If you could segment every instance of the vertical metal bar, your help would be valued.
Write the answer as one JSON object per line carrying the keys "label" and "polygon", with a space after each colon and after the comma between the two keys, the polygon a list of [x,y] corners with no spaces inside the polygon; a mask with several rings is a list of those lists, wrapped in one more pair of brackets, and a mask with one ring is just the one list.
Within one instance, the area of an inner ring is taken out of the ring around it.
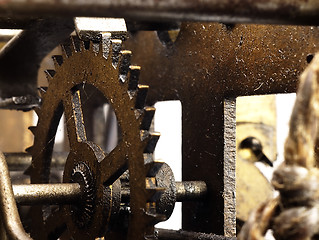
{"label": "vertical metal bar", "polygon": [[224,235],[228,237],[236,237],[236,174],[236,98],[228,99],[226,98],[224,101]]}
{"label": "vertical metal bar", "polygon": [[7,164],[4,155],[0,151],[0,203],[1,217],[8,236],[10,239],[19,240],[32,240],[28,234],[24,231],[19,215],[14,197],[10,178]]}

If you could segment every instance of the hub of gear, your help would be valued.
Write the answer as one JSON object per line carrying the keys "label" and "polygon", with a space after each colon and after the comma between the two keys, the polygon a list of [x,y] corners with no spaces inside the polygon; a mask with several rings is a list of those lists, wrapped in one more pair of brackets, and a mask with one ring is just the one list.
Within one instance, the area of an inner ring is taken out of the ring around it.
{"label": "hub of gear", "polygon": [[72,171],[71,182],[80,183],[82,189],[83,195],[81,201],[77,204],[71,206],[71,210],[74,222],[76,223],[79,228],[83,228],[87,227],[90,223],[92,219],[94,212],[94,203],[95,197],[93,177],[89,168],[85,163],[80,162],[75,165]]}
{"label": "hub of gear", "polygon": [[[55,70],[48,70],[47,75],[49,86],[43,94],[41,109],[35,109],[39,118],[37,126],[29,128],[35,135],[34,146],[28,150],[32,155],[32,164],[30,169],[31,183],[49,183],[50,167],[55,135],[59,121],[64,112],[70,148],[66,162],[63,177],[63,182],[80,182],[84,194],[78,205],[71,205],[60,206],[56,211],[46,212],[46,206],[32,206],[33,225],[31,234],[36,239],[93,239],[116,234],[117,239],[127,239],[136,240],[154,237],[154,224],[165,218],[154,210],[154,204],[163,189],[146,183],[147,177],[155,164],[151,157],[160,134],[148,132],[155,111],[154,107],[144,107],[148,86],[138,84],[140,67],[130,65],[131,52],[127,50],[121,50],[121,40],[111,38],[109,34],[103,34],[100,42],[84,42],[75,37],[62,46],[64,56],[54,56]],[[108,155],[98,145],[87,140],[82,111],[82,106],[80,90],[87,84],[92,85],[102,93],[112,106],[116,115],[121,132],[121,139],[116,147]],[[127,231],[114,233],[110,223],[119,210],[120,206],[120,184],[119,177],[129,169],[130,181],[129,223]]]}

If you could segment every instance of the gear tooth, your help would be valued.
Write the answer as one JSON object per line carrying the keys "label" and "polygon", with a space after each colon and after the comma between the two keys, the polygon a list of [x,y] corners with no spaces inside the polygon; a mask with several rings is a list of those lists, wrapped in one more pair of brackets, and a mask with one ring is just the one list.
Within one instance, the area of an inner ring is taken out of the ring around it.
{"label": "gear tooth", "polygon": [[81,40],[76,36],[71,36],[71,40],[74,53],[75,52],[80,52],[81,50]]}
{"label": "gear tooth", "polygon": [[68,58],[68,57],[72,56],[72,50],[71,48],[72,42],[71,38],[69,38],[61,45],[62,51],[62,53],[64,58]]}
{"label": "gear tooth", "polygon": [[60,55],[54,55],[53,57],[52,55],[53,62],[54,60],[55,69],[56,69],[63,64],[63,57]]}
{"label": "gear tooth", "polygon": [[29,126],[28,128],[32,133],[34,136],[37,128],[35,127],[37,126]]}
{"label": "gear tooth", "polygon": [[148,140],[146,146],[144,150],[144,153],[153,153],[155,149],[155,148],[160,136],[160,133],[150,133],[148,137]]}
{"label": "gear tooth", "polygon": [[148,85],[140,85],[139,83],[138,87],[136,99],[135,106],[136,109],[143,109],[144,107],[147,95],[147,94],[149,87]]}
{"label": "gear tooth", "polygon": [[111,57],[112,61],[112,66],[115,68],[117,68],[119,61],[121,49],[122,44],[122,40],[118,39],[112,39],[111,42],[111,49],[112,53]]}
{"label": "gear tooth", "polygon": [[130,67],[129,65],[129,74],[128,91],[131,92],[135,92],[137,90],[138,86],[139,77],[141,68],[140,66],[131,65]]}
{"label": "gear tooth", "polygon": [[145,163],[146,176],[149,177],[155,177],[158,172],[161,168],[164,163],[164,162],[159,161],[155,160],[155,161],[150,162],[146,164]]}
{"label": "gear tooth", "polygon": [[119,53],[121,53],[120,59],[119,70],[119,81],[123,83],[126,81],[128,72],[129,72],[129,68],[132,54],[132,52],[128,50],[123,50]]}
{"label": "gear tooth", "polygon": [[31,146],[27,148],[26,147],[25,151],[30,154],[32,154],[33,148],[33,146]]}
{"label": "gear tooth", "polygon": [[82,52],[86,50],[89,50],[91,48],[90,44],[91,46],[91,42],[89,41],[84,40],[80,40],[80,51],[82,51]]}
{"label": "gear tooth", "polygon": [[55,70],[48,69],[44,71],[46,75],[46,77],[48,81],[52,80],[56,72]]}
{"label": "gear tooth", "polygon": [[43,86],[39,87],[38,89],[40,93],[42,98],[44,97],[48,88],[46,87],[41,87]]}
{"label": "gear tooth", "polygon": [[103,58],[108,59],[109,54],[110,50],[111,42],[111,33],[102,33],[101,38],[99,49],[99,53],[102,54]]}
{"label": "gear tooth", "polygon": [[145,107],[144,109],[144,113],[143,118],[140,129],[145,130],[149,130],[150,127],[156,110],[154,107]]}
{"label": "gear tooth", "polygon": [[151,188],[146,188],[146,197],[147,201],[151,202],[155,202],[160,199],[161,195],[164,193],[165,189],[165,188],[158,187],[155,187]]}

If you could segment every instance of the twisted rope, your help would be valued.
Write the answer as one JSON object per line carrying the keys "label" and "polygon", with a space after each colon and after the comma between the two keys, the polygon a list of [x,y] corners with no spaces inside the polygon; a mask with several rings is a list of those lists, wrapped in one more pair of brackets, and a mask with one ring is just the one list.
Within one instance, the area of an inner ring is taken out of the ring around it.
{"label": "twisted rope", "polygon": [[263,240],[268,229],[272,229],[275,240],[306,240],[319,239],[319,170],[317,167],[316,154],[319,136],[319,56],[318,53],[300,78],[300,83],[294,108],[291,116],[289,128],[289,133],[285,143],[284,152],[285,162],[274,172],[272,183],[275,189],[279,191],[279,197],[269,200],[252,213],[250,217],[243,227],[238,237],[239,240]]}

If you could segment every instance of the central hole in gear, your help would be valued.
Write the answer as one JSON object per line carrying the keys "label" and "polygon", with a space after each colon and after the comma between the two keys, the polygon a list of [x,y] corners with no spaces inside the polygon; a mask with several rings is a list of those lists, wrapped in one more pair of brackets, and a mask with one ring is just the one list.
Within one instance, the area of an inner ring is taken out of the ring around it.
{"label": "central hole in gear", "polygon": [[98,89],[93,86],[88,84],[84,84],[80,89],[83,117],[86,132],[87,140],[93,142],[98,145],[102,148],[104,152],[109,153],[117,146],[121,135],[121,131],[114,111],[108,100]]}

